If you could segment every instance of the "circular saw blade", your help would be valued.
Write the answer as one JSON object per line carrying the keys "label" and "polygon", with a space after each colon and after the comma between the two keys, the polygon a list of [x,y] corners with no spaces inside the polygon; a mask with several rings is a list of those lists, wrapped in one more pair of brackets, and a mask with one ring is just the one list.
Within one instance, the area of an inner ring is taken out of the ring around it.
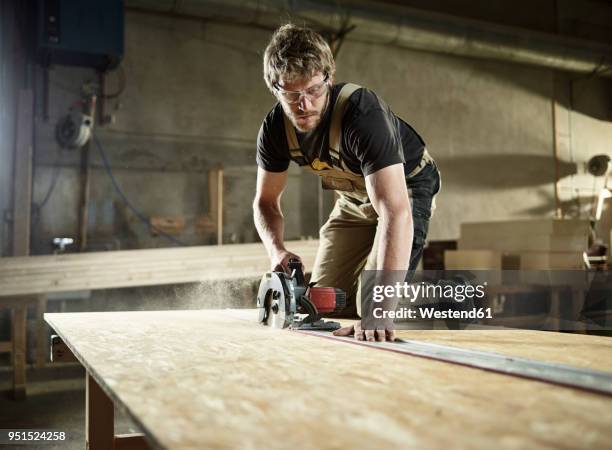
{"label": "circular saw blade", "polygon": [[296,310],[296,306],[291,283],[287,283],[286,276],[283,272],[267,272],[262,278],[259,289],[257,299],[257,306],[259,317],[259,323],[276,328],[286,328],[292,324]]}

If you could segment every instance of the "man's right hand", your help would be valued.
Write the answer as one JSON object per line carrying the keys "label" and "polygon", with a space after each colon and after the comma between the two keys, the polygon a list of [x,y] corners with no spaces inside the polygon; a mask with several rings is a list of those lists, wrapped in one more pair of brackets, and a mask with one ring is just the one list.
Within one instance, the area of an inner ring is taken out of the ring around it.
{"label": "man's right hand", "polygon": [[363,341],[378,342],[383,342],[385,341],[394,342],[396,338],[393,322],[384,327],[380,327],[376,329],[362,329],[360,321],[352,325],[347,326],[334,331],[332,334],[336,336],[347,336],[354,335],[355,339]]}
{"label": "man's right hand", "polygon": [[[297,255],[293,253],[286,250],[282,250],[274,253],[271,258],[271,270],[273,271],[289,273],[291,272],[288,265],[290,259],[296,259],[301,262],[302,262],[301,258]],[[302,263],[302,272],[305,269]]]}

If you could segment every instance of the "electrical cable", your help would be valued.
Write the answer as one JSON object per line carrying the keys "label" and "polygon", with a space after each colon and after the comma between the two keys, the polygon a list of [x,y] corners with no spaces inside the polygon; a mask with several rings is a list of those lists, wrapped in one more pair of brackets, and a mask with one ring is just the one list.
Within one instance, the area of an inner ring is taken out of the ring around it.
{"label": "electrical cable", "polygon": [[[125,89],[126,85],[126,78],[123,66],[119,66],[117,70],[118,82],[119,86],[117,89],[117,91],[111,94],[105,94],[101,95],[101,98],[106,99],[111,99],[119,97]],[[105,76],[110,72],[106,72],[101,75]]]}
{"label": "electrical cable", "polygon": [[62,149],[60,147],[58,154],[57,159],[54,165],[54,170],[51,182],[47,191],[47,192],[38,206],[39,211],[46,205],[50,198],[56,186],[59,176],[60,169],[59,165],[61,158],[62,153]]}
{"label": "electrical cable", "polygon": [[60,167],[60,163],[62,156],[62,149],[63,148],[59,147],[57,156],[55,162],[54,162],[52,178],[46,193],[43,199],[40,203],[32,202],[32,211],[33,217],[32,222],[34,227],[37,225],[40,219],[41,215],[41,211],[45,206],[48,202],[52,195],[55,189],[57,182],[59,178]]}
{"label": "electrical cable", "polygon": [[99,152],[103,162],[103,164],[108,175],[115,190],[126,206],[135,216],[161,236],[179,246],[188,246],[187,244],[179,240],[162,230],[154,226],[147,217],[135,208],[121,189],[112,171],[112,168],[105,152],[101,144],[95,135],[91,136]]}

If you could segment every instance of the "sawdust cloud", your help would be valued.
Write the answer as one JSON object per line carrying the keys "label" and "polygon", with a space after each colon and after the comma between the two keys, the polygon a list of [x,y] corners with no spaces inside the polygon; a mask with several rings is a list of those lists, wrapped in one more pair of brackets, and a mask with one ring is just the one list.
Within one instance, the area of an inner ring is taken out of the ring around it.
{"label": "sawdust cloud", "polygon": [[50,312],[116,311],[149,311],[203,309],[248,308],[255,308],[257,291],[259,286],[260,279],[244,279],[219,280],[196,283],[170,285],[144,286],[131,288],[111,289],[93,291],[90,296],[79,300],[72,300],[64,302],[51,302]]}
{"label": "sawdust cloud", "polygon": [[178,285],[173,287],[174,295],[174,304],[172,309],[213,309],[236,308],[254,308],[256,303],[256,297],[258,284],[259,280],[247,279],[240,279],[236,280],[219,280],[187,285]]}

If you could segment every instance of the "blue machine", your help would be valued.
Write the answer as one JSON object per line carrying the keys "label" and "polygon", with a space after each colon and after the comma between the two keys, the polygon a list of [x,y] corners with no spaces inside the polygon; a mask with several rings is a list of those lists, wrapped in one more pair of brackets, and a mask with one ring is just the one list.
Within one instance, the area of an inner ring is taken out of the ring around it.
{"label": "blue machine", "polygon": [[90,67],[103,71],[112,69],[118,66],[124,53],[124,13],[122,0],[37,0],[37,36],[36,43],[38,60],[44,65],[57,64]]}

